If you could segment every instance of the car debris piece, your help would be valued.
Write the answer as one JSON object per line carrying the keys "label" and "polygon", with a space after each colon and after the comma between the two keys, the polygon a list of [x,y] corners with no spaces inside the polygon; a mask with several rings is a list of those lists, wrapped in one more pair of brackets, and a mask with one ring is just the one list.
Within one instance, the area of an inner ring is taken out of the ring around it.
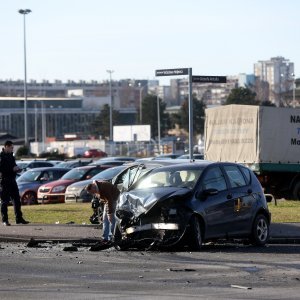
{"label": "car debris piece", "polygon": [[31,238],[27,245],[27,247],[37,247],[39,242],[37,241],[33,238]]}
{"label": "car debris piece", "polygon": [[197,270],[194,269],[187,269],[189,268],[179,269],[169,268],[166,270],[176,272],[193,272]]}
{"label": "car debris piece", "polygon": [[94,245],[93,244],[89,250],[90,251],[100,251],[110,248],[115,245],[112,242],[108,241],[101,241],[99,242]]}
{"label": "car debris piece", "polygon": [[66,246],[68,247],[64,247],[63,250],[64,251],[68,251],[73,252],[78,251],[78,248],[74,246]]}
{"label": "car debris piece", "polygon": [[246,289],[253,289],[250,287],[242,286],[238,285],[231,285],[232,288]]}

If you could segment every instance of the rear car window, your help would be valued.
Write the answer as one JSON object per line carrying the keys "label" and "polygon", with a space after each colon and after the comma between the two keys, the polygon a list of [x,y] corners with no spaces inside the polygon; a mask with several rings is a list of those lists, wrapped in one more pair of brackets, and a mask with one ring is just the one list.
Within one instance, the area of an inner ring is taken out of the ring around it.
{"label": "rear car window", "polygon": [[224,166],[224,169],[229,179],[231,187],[236,188],[234,187],[239,187],[247,185],[242,173],[237,166]]}
{"label": "rear car window", "polygon": [[247,184],[248,186],[251,182],[251,172],[248,168],[244,167],[240,167],[246,179]]}

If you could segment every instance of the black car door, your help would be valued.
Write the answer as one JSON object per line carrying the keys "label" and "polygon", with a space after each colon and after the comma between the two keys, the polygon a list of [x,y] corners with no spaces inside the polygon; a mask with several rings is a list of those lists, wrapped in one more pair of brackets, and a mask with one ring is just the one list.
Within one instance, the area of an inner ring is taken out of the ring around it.
{"label": "black car door", "polygon": [[256,202],[255,198],[253,194],[254,192],[251,186],[250,173],[248,177],[246,171],[242,173],[241,169],[236,165],[224,165],[224,170],[228,179],[230,187],[230,192],[234,201],[234,226],[231,227],[231,235],[240,234],[240,233],[249,232],[251,229],[253,213],[254,209],[255,211]]}
{"label": "black car door", "polygon": [[200,195],[199,204],[204,215],[206,226],[206,238],[226,236],[226,234],[230,228],[233,218],[234,202],[232,198],[228,189],[226,181],[223,172],[219,166],[214,166],[207,169],[204,173],[200,183],[200,190],[199,188]]}

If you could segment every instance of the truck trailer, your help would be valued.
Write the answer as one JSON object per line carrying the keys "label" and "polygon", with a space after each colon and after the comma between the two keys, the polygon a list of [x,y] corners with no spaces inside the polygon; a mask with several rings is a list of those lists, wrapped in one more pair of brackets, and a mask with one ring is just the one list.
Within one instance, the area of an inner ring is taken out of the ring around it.
{"label": "truck trailer", "polygon": [[206,109],[205,128],[205,159],[215,161],[221,161],[236,162],[247,166],[254,171],[260,181],[269,200],[282,198],[289,199],[300,200],[300,108],[282,108],[262,106],[240,105],[226,105]]}

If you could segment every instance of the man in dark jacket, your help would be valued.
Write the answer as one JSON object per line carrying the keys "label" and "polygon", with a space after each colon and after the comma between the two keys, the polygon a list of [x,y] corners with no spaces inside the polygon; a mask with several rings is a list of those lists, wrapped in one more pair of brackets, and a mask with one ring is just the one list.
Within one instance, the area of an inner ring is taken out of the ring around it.
{"label": "man in dark jacket", "polygon": [[14,207],[14,211],[16,220],[16,224],[28,224],[29,222],[23,219],[22,215],[21,206],[21,202],[20,198],[19,191],[16,181],[16,173],[22,171],[16,164],[15,159],[13,155],[13,143],[10,141],[6,141],[0,155],[0,163],[1,185],[1,213],[3,225],[10,226],[8,219],[8,205],[10,200],[12,200]]}
{"label": "man in dark jacket", "polygon": [[120,193],[117,187],[110,182],[102,181],[98,181],[94,180],[92,184],[90,184],[86,187],[86,191],[91,194],[99,198],[104,202],[103,219],[103,234],[102,238],[104,243],[109,242],[111,236],[114,232],[115,223],[116,221],[115,216],[115,212],[118,198]]}

